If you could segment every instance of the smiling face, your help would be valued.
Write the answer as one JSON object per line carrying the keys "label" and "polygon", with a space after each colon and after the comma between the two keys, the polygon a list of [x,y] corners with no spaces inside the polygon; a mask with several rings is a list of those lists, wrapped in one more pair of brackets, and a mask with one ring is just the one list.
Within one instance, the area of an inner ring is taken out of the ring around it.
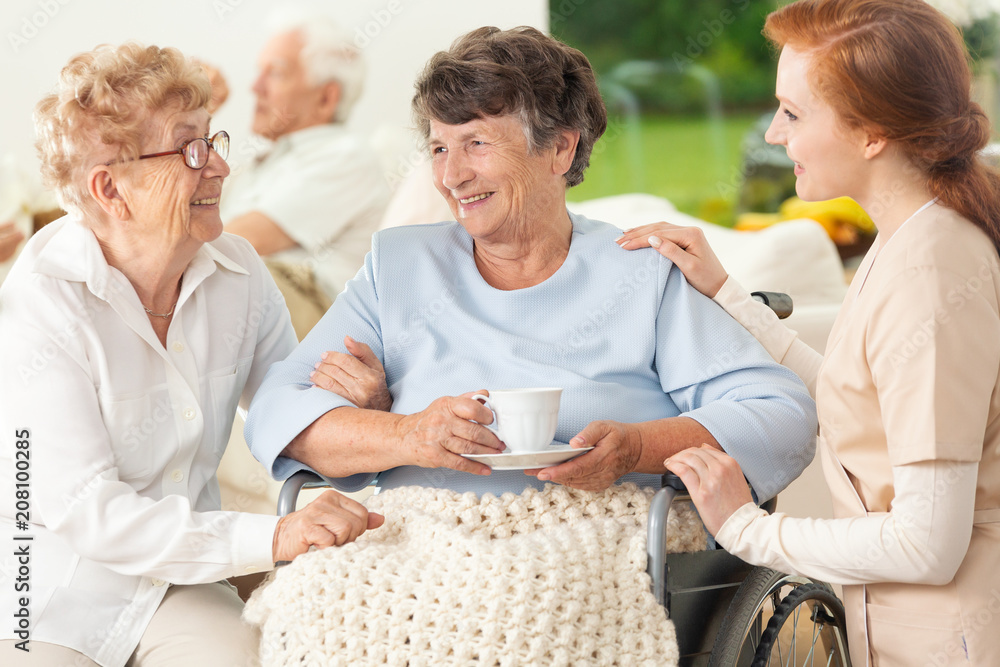
{"label": "smiling face", "polygon": [[[223,180],[230,173],[227,164],[214,150],[210,150],[207,165],[199,170],[188,168],[181,154],[144,159],[121,165],[123,171],[117,187],[128,208],[131,217],[130,232],[163,239],[171,246],[189,240],[199,244],[217,239],[222,231],[219,203]],[[187,141],[209,136],[209,113],[203,109],[185,112],[165,109],[151,115],[146,124],[147,130],[141,145],[141,152],[145,154],[178,149]]]}
{"label": "smiling face", "polygon": [[449,125],[431,119],[428,145],[431,153],[434,183],[449,205],[456,219],[477,240],[502,240],[530,235],[533,230],[529,226],[533,220],[546,220],[561,211],[565,215],[565,180],[563,176],[569,165],[557,146],[532,153],[519,120],[514,115],[481,118],[459,125]]}
{"label": "smiling face", "polygon": [[260,54],[258,63],[259,73],[252,89],[256,97],[256,103],[252,129],[254,133],[272,140],[301,129],[329,122],[333,112],[325,106],[325,87],[310,84],[301,60],[303,40],[297,32],[292,31],[276,35],[266,43]]}
{"label": "smiling face", "polygon": [[786,45],[782,50],[778,64],[776,82],[776,96],[781,104],[764,138],[771,144],[784,146],[789,157],[795,164],[796,190],[799,197],[808,201],[821,201],[843,196],[859,199],[866,188],[868,168],[865,152],[868,136],[863,130],[846,127],[831,106],[817,96],[810,85],[810,57]]}

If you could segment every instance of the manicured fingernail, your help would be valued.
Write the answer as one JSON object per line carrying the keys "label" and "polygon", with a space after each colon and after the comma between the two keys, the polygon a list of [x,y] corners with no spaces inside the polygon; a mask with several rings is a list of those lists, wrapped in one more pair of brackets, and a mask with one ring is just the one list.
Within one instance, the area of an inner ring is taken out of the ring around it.
{"label": "manicured fingernail", "polygon": [[654,248],[659,248],[662,244],[662,240],[658,237],[654,235],[647,238],[650,245]]}
{"label": "manicured fingernail", "polygon": [[321,362],[316,362],[318,363],[314,364],[314,370],[318,370],[320,368],[321,364]]}
{"label": "manicured fingernail", "polygon": [[572,445],[581,445],[586,443],[585,439],[581,437],[577,436],[575,436],[570,440],[569,444]]}
{"label": "manicured fingernail", "polygon": [[329,356],[329,352],[323,352],[321,355],[321,359],[326,360],[327,360],[328,356]]}
{"label": "manicured fingernail", "polygon": [[539,473],[537,477],[540,481],[550,481],[550,477],[548,474],[544,473]]}

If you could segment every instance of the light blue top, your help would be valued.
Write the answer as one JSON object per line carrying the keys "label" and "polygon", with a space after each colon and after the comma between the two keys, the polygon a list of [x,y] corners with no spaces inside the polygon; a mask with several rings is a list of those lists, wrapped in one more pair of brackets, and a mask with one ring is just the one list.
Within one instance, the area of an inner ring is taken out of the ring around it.
{"label": "light blue top", "polygon": [[[614,242],[621,232],[611,225],[572,214],[573,236],[564,264],[542,284],[507,292],[486,284],[475,264],[472,239],[457,222],[393,228],[376,233],[364,267],[288,359],[272,366],[251,405],[245,433],[253,454],[280,480],[307,466],[278,454],[300,432],[329,410],[353,404],[310,383],[309,375],[324,350],[344,351],[345,334],[369,345],[383,363],[395,413],[409,414],[423,410],[436,398],[486,388],[551,386],[563,388],[556,441],[566,442],[594,420],[639,422],[683,415],[700,422],[739,463],[761,501],[771,497],[797,477],[813,457],[816,428],[815,406],[798,377],[772,360],[752,336],[716,304],[690,287],[679,270],[653,250],[623,251]],[[376,484],[382,488],[416,484],[483,493],[519,492],[539,481],[519,471],[495,471],[487,478],[446,469],[425,469],[406,466],[378,473]],[[353,491],[373,481],[374,473],[338,479],[338,489]],[[658,487],[659,476],[635,474],[622,479]]]}

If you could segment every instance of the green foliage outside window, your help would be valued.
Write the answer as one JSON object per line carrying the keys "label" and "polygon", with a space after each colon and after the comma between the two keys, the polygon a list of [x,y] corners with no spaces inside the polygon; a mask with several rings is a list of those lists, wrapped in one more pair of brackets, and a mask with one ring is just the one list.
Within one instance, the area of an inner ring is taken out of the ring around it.
{"label": "green foliage outside window", "polygon": [[656,64],[656,71],[642,79],[627,81],[647,112],[671,112],[704,113],[706,106],[705,86],[691,70],[708,71],[713,74],[725,108],[767,107],[773,98],[774,57],[761,34],[764,17],[777,6],[774,0],[550,0],[550,28],[553,35],[583,51],[602,80],[616,78],[623,63],[637,60]]}

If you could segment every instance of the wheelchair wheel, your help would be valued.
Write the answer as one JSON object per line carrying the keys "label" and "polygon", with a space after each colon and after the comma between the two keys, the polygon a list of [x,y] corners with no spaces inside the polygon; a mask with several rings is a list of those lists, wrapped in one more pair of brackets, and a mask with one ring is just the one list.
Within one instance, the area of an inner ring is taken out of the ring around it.
{"label": "wheelchair wheel", "polygon": [[[708,667],[751,667],[757,664],[754,659],[775,617],[785,619],[774,623],[776,629],[768,635],[768,644],[773,649],[785,642],[806,624],[814,622],[795,615],[793,608],[813,598],[796,596],[786,605],[782,606],[790,596],[799,589],[816,592],[813,587],[822,588],[839,606],[839,624],[827,634],[835,634],[840,653],[831,661],[814,653],[811,661],[799,662],[791,660],[779,664],[810,665],[850,665],[846,654],[846,635],[843,622],[843,608],[829,587],[804,577],[788,575],[766,568],[757,567],[753,569],[740,586],[717,633]],[[788,649],[783,647],[780,654],[783,659],[788,656]],[[793,623],[785,625],[790,616]],[[816,619],[826,621],[825,616]]]}
{"label": "wheelchair wheel", "polygon": [[768,667],[772,665],[828,665],[840,667],[849,666],[850,662],[846,647],[846,624],[843,604],[828,585],[820,583],[811,583],[794,589],[779,603],[762,636],[751,667]]}

